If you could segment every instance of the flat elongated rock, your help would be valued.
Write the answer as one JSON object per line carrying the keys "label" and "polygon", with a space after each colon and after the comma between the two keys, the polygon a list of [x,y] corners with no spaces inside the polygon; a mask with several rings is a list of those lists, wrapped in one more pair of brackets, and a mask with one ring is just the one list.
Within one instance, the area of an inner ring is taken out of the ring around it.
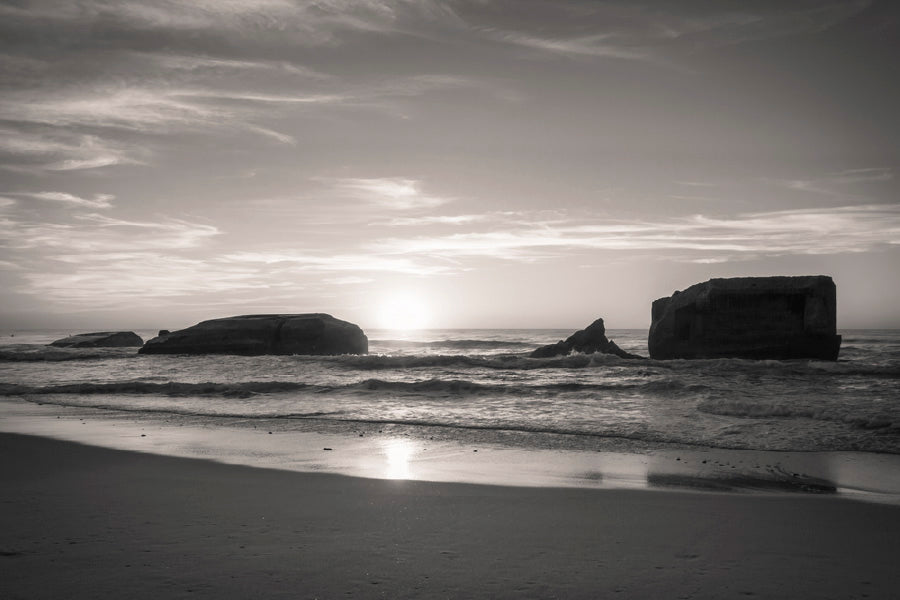
{"label": "flat elongated rock", "polygon": [[56,347],[87,348],[98,347],[137,347],[142,346],[144,342],[141,337],[130,331],[120,331],[118,332],[99,332],[78,334],[54,341],[50,345]]}
{"label": "flat elongated rock", "polygon": [[652,306],[652,320],[648,342],[651,358],[660,359],[685,358],[814,359],[837,360],[842,336],[836,335],[836,287],[829,276],[799,276],[795,277],[765,277],[714,279],[690,287],[669,297],[656,300]]}
{"label": "flat elongated rock", "polygon": [[365,354],[368,350],[368,339],[357,325],[337,319],[328,314],[314,313],[310,314],[279,314],[238,316],[208,320],[182,330],[170,332],[149,340],[139,352],[143,354],[234,354],[238,355],[291,354],[316,355]]}
{"label": "flat elongated rock", "polygon": [[539,347],[530,354],[530,358],[544,358],[567,355],[573,352],[577,352],[589,354],[597,352],[611,354],[624,358],[644,358],[627,352],[617,346],[614,342],[607,339],[605,335],[605,327],[603,319],[599,318],[586,328],[578,331],[564,341],[560,341],[555,344]]}

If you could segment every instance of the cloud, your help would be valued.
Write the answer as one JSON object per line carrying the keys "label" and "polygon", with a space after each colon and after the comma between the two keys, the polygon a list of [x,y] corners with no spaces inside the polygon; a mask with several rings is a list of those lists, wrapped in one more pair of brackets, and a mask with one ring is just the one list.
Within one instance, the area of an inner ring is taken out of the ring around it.
{"label": "cloud", "polygon": [[421,182],[415,179],[399,178],[343,178],[331,180],[332,186],[338,193],[367,202],[376,206],[392,210],[408,210],[434,208],[448,203],[452,199],[423,194],[421,190]]}
{"label": "cloud", "polygon": [[874,167],[852,169],[829,173],[817,178],[805,179],[783,180],[774,182],[792,190],[817,194],[836,196],[846,195],[852,186],[860,184],[891,181],[894,177],[893,169],[886,167]]}
{"label": "cloud", "polygon": [[74,171],[119,165],[136,164],[144,164],[136,155],[142,154],[139,148],[126,148],[122,145],[95,135],[82,134],[53,128],[36,128],[26,130],[10,127],[0,127],[0,165],[15,169],[33,169],[43,171]]}
{"label": "cloud", "polygon": [[[675,66],[670,59],[674,50],[694,51],[775,38],[821,32],[858,14],[871,4],[871,0],[839,1],[801,1],[786,3],[770,3],[722,2],[703,5],[700,10],[683,3],[570,2],[562,5],[552,2],[530,2],[524,10],[533,12],[534,19],[521,19],[517,28],[499,28],[484,24],[492,17],[490,12],[475,14],[462,12],[462,16],[472,21],[481,16],[480,26],[471,27],[488,39],[531,49],[539,53],[558,56],[639,60]],[[508,11],[514,11],[522,8],[515,2],[508,2]],[[502,2],[487,3],[498,10]]]}
{"label": "cloud", "polygon": [[106,209],[112,207],[111,201],[116,197],[109,194],[95,194],[93,199],[83,198],[69,193],[61,192],[20,193],[7,194],[49,201],[58,202],[65,204],[96,209]]}
{"label": "cloud", "polygon": [[353,276],[347,276],[343,277],[337,277],[325,279],[323,282],[334,285],[355,285],[373,282],[374,279],[365,277]]}
{"label": "cloud", "polygon": [[456,270],[447,265],[429,264],[412,258],[380,255],[372,253],[342,253],[329,255],[291,252],[237,252],[224,255],[221,260],[227,263],[242,264],[258,264],[279,267],[289,271],[340,272],[345,271],[368,272],[387,272],[411,275],[432,275],[444,273]]}
{"label": "cloud", "polygon": [[466,214],[468,215],[436,216],[408,217],[399,217],[383,222],[372,223],[372,225],[385,226],[400,226],[404,227],[409,226],[446,225],[460,225],[478,222],[488,220],[491,215],[483,214]]}
{"label": "cloud", "polygon": [[874,168],[862,168],[845,170],[832,174],[832,180],[839,183],[846,184],[851,184],[863,182],[882,181],[889,181],[894,178],[893,169],[886,167],[878,167]]}
{"label": "cloud", "polygon": [[[118,307],[152,303],[153,299],[189,293],[213,293],[240,287],[242,281],[253,280],[246,287],[260,289],[259,274],[226,266],[216,270],[207,269],[207,261],[185,255],[199,250],[222,232],[212,225],[167,218],[156,221],[120,219],[96,213],[79,214],[61,213],[55,221],[38,220],[0,214],[0,237],[6,258],[18,267],[17,273],[20,284],[15,286],[15,291],[63,305],[68,309]],[[44,200],[84,206],[85,199],[69,194],[52,192],[31,194]],[[102,203],[104,196],[97,196],[91,203]]]}
{"label": "cloud", "polygon": [[610,43],[610,34],[600,34],[569,38],[544,38],[519,32],[500,31],[491,33],[491,37],[500,41],[532,49],[562,55],[615,58],[630,60],[643,60],[649,57],[648,51],[637,48],[631,48],[618,44]]}
{"label": "cloud", "polygon": [[718,184],[710,182],[702,181],[674,181],[675,184],[691,187],[698,187],[707,188],[718,187]]}
{"label": "cloud", "polygon": [[114,26],[145,31],[210,32],[229,34],[262,35],[289,39],[294,45],[305,46],[335,45],[339,43],[343,34],[357,32],[380,34],[395,32],[416,33],[415,24],[458,24],[459,19],[448,3],[435,0],[322,0],[297,2],[290,0],[194,0],[188,3],[171,0],[83,0],[75,4],[66,0],[46,0],[42,3],[25,6],[0,5],[0,15],[23,24],[36,20],[54,22],[65,21]]}
{"label": "cloud", "polygon": [[148,250],[168,250],[194,248],[199,246],[209,239],[222,233],[214,226],[167,218],[159,221],[130,221],[113,218],[95,213],[75,215],[72,222],[51,222],[5,217],[0,217],[0,235],[7,240],[7,247],[13,250],[40,249],[61,249],[68,253],[97,253],[130,252]]}
{"label": "cloud", "polygon": [[860,253],[900,245],[900,206],[891,204],[868,205],[749,213],[726,217],[697,215],[656,221],[603,218],[595,215],[555,212],[515,213],[515,219],[503,213],[488,213],[464,226],[480,229],[440,235],[361,240],[329,248],[300,249],[272,244],[219,254],[207,244],[222,232],[213,226],[175,219],[129,220],[93,213],[73,216],[70,222],[41,223],[0,216],[0,237],[6,240],[6,259],[17,268],[23,282],[20,290],[74,307],[121,306],[139,295],[136,301],[151,305],[153,299],[222,296],[224,304],[239,304],[251,294],[258,299],[261,290],[268,290],[270,299],[282,293],[324,286],[341,286],[371,283],[384,274],[424,277],[449,275],[486,267],[485,259],[525,263],[608,253],[631,259],[637,256],[699,264],[715,264],[769,256]]}
{"label": "cloud", "polygon": [[698,216],[663,221],[606,221],[590,222],[584,218],[556,224],[539,223],[483,232],[454,233],[448,235],[385,239],[372,245],[371,251],[385,254],[439,257],[481,257],[519,261],[534,261],[588,251],[664,252],[665,256],[680,260],[714,260],[718,262],[749,256],[771,256],[805,254],[836,254],[872,251],[900,242],[900,205],[882,204],[741,214],[730,218]]}
{"label": "cloud", "polygon": [[9,94],[0,101],[0,118],[12,121],[35,123],[57,126],[81,125],[85,126],[121,128],[142,131],[159,131],[162,127],[218,123],[223,119],[233,118],[234,114],[220,108],[182,101],[180,91],[145,89],[135,87],[120,88],[105,88],[78,94],[64,94],[49,98],[30,97],[23,94]]}
{"label": "cloud", "polygon": [[214,266],[207,261],[160,252],[121,252],[53,256],[51,266],[39,271],[32,271],[26,275],[24,291],[64,305],[68,308],[97,308],[147,305],[154,306],[162,299],[190,296],[195,294],[212,295],[243,290],[257,292],[269,287],[259,273],[251,269],[242,269],[220,265]]}
{"label": "cloud", "polygon": [[[345,34],[415,33],[418,24],[461,23],[446,3],[423,0],[329,0],[312,2],[287,0],[202,0],[186,3],[169,0],[85,0],[74,3],[63,0],[46,0],[34,3],[0,3],[0,121],[0,166],[10,170],[74,171],[148,162],[150,151],[140,148],[160,146],[159,136],[189,133],[212,135],[257,135],[280,144],[297,145],[298,114],[332,109],[378,111],[391,115],[403,114],[400,101],[440,90],[483,84],[461,77],[439,73],[402,73],[374,78],[367,72],[335,76],[303,64],[304,59],[320,60],[321,55],[309,52],[313,46],[337,47]],[[142,145],[135,134],[153,136],[152,144]]]}
{"label": "cloud", "polygon": [[[246,131],[274,139],[284,144],[295,144],[295,139],[291,136],[257,124],[252,120],[265,116],[266,112],[256,104],[330,104],[340,102],[342,98],[332,95],[288,96],[239,93],[200,89],[159,89],[127,87],[84,91],[68,95],[62,94],[55,98],[37,98],[24,93],[7,95],[0,99],[0,119],[16,122],[71,129],[81,127],[116,129],[149,134],[180,133],[187,130],[200,131],[220,130]],[[137,162],[110,150],[114,143],[95,136],[82,136],[82,146],[73,149],[72,145],[61,147],[41,138],[5,142],[6,148],[13,152],[34,154],[42,151],[79,152],[83,158],[70,158],[43,166],[48,170],[70,170]]]}
{"label": "cloud", "polygon": [[239,60],[192,54],[173,54],[142,52],[137,52],[134,56],[156,63],[162,68],[171,70],[200,71],[258,71],[280,73],[287,73],[317,80],[330,79],[330,76],[304,66],[299,66],[283,60]]}
{"label": "cloud", "polygon": [[[139,152],[137,145],[114,142],[115,130],[155,135],[194,132],[247,132],[269,138],[283,144],[295,145],[295,136],[258,124],[260,120],[285,120],[297,111],[317,108],[378,109],[394,112],[390,99],[426,94],[434,90],[476,84],[466,79],[433,75],[416,75],[371,84],[329,83],[324,90],[301,93],[241,92],[211,87],[173,87],[165,82],[117,83],[99,82],[92,87],[61,88],[50,94],[43,90],[17,90],[0,93],[0,119],[16,124],[18,129],[4,128],[8,136],[0,142],[0,153],[35,159],[46,157],[56,159],[38,164],[40,169],[62,171],[94,168],[123,164],[141,164],[145,161],[128,156]],[[103,135],[81,134],[77,130],[86,128],[107,130]],[[32,128],[31,132],[23,130],[23,125]]]}

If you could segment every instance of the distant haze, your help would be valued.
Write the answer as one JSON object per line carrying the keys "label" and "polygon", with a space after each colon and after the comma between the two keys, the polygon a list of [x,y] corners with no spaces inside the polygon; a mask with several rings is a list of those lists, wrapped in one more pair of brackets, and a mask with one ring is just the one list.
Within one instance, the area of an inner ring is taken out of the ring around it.
{"label": "distant haze", "polygon": [[827,274],[838,284],[838,327],[900,327],[900,152],[900,3],[889,1],[799,1],[637,2],[502,0],[247,0],[242,2],[149,0],[0,2],[0,327],[179,328],[210,317],[266,312],[327,312],[363,326],[581,328],[602,315],[610,328],[646,328],[652,300],[712,277]]}

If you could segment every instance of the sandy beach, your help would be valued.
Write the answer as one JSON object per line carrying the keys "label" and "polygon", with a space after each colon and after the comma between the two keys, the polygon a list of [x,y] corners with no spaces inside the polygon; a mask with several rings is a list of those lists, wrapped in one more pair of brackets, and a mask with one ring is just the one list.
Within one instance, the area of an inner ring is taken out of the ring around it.
{"label": "sandy beach", "polygon": [[395,598],[585,598],[608,597],[641,598],[887,598],[900,587],[895,557],[900,556],[900,507],[813,495],[760,495],[701,492],[530,488],[356,478],[330,474],[289,472],[98,448],[32,436],[0,434],[2,518],[0,597],[9,598],[161,598],[188,597]]}

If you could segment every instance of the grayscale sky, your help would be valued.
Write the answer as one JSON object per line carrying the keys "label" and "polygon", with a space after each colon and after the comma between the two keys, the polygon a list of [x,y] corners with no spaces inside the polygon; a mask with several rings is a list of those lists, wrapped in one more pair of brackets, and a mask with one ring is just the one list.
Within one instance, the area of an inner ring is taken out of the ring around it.
{"label": "grayscale sky", "polygon": [[3,327],[180,328],[206,318],[260,312],[328,312],[364,326],[501,327],[582,327],[601,315],[610,328],[649,326],[651,300],[715,276],[830,274],[838,286],[838,327],[900,327],[900,208],[897,177],[900,166],[900,3],[874,0],[637,2],[504,0],[9,0],[0,2],[0,318]]}

